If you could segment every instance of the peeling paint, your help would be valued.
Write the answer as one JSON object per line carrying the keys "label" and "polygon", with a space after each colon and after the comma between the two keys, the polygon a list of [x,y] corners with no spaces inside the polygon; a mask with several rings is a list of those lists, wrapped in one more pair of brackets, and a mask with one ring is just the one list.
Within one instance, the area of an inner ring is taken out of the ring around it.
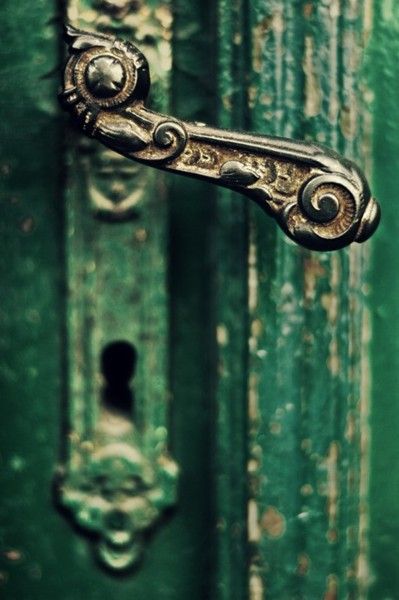
{"label": "peeling paint", "polygon": [[285,518],[282,513],[278,511],[274,506],[269,506],[262,515],[260,524],[262,529],[268,537],[273,539],[277,539],[281,538],[284,534],[286,530],[286,522]]}
{"label": "peeling paint", "polygon": [[355,415],[353,411],[349,411],[347,415],[346,424],[345,437],[349,443],[353,443],[355,441],[355,437],[357,430],[356,416]]}
{"label": "peeling paint", "polygon": [[339,376],[341,368],[341,361],[340,357],[339,352],[338,342],[335,336],[334,336],[329,345],[329,355],[327,361],[327,365],[332,377],[336,377]]}
{"label": "peeling paint", "polygon": [[313,3],[311,2],[306,2],[304,5],[303,9],[303,13],[305,18],[308,19],[312,16],[314,8]]}
{"label": "peeling paint", "polygon": [[335,291],[330,291],[332,292],[325,293],[321,295],[321,304],[326,312],[328,322],[333,326],[335,326],[337,322],[338,318],[339,306],[339,297]]}
{"label": "peeling paint", "polygon": [[269,17],[264,17],[253,29],[253,62],[252,64],[254,72],[261,73],[262,69],[262,52],[265,38],[267,34],[271,27],[272,19]]}
{"label": "peeling paint", "polygon": [[252,566],[249,579],[249,600],[266,600],[264,586],[262,578],[256,571]]}
{"label": "peeling paint", "polygon": [[329,535],[331,540],[335,541],[335,533],[338,523],[339,497],[339,467],[338,463],[340,451],[339,450],[339,446],[337,442],[332,442],[330,445],[327,458],[325,462],[327,473],[327,486],[326,490],[327,494],[327,509],[329,528]]}
{"label": "peeling paint", "polygon": [[338,600],[338,581],[336,576],[334,575],[329,575],[327,579],[327,585],[326,592],[324,596],[324,600]]}
{"label": "peeling paint", "polygon": [[269,430],[272,435],[276,436],[281,435],[282,431],[282,427],[281,423],[273,421],[269,424]]}
{"label": "peeling paint", "polygon": [[147,230],[141,227],[135,230],[134,236],[135,240],[141,243],[142,243],[146,242],[148,238],[148,234]]}
{"label": "peeling paint", "polygon": [[24,557],[22,552],[20,550],[14,549],[9,549],[3,553],[5,558],[9,561],[14,563],[22,561]]}
{"label": "peeling paint", "polygon": [[257,266],[257,247],[255,243],[251,241],[249,249],[248,267],[249,265],[248,274],[248,303],[249,309],[252,313],[257,308],[258,302],[258,292],[259,286]]}
{"label": "peeling paint", "polygon": [[296,572],[299,576],[304,577],[308,574],[310,568],[310,564],[311,564],[309,556],[305,553],[302,553],[298,555],[297,562],[297,567]]}
{"label": "peeling paint", "polygon": [[226,326],[222,324],[221,324],[217,326],[216,331],[216,336],[218,345],[222,347],[226,347],[228,345],[229,341],[229,332]]}
{"label": "peeling paint", "polygon": [[313,61],[314,47],[314,42],[312,37],[308,35],[305,38],[305,49],[303,67],[305,75],[305,102],[304,111],[306,116],[310,118],[318,115],[321,111],[321,93],[320,84]]}
{"label": "peeling paint", "polygon": [[248,395],[248,413],[250,424],[250,426],[253,425],[257,426],[259,419],[259,393],[258,391],[259,377],[255,372],[251,372],[249,376]]}
{"label": "peeling paint", "polygon": [[323,266],[318,258],[310,257],[306,257],[304,263],[304,283],[305,301],[310,302],[314,300],[316,296],[317,285],[320,279],[327,276],[326,268]]}
{"label": "peeling paint", "polygon": [[306,497],[311,496],[314,492],[314,490],[312,485],[308,483],[309,484],[306,484],[302,485],[300,491],[301,495]]}
{"label": "peeling paint", "polygon": [[261,538],[261,530],[259,522],[258,507],[256,502],[254,499],[250,499],[248,503],[248,542],[259,542]]}

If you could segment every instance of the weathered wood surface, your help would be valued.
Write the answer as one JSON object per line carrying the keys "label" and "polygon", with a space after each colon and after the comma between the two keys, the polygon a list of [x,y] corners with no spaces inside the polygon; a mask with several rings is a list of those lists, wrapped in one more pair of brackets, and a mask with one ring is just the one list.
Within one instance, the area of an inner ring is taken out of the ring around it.
{"label": "weathered wood surface", "polygon": [[[239,385],[243,358],[242,346],[235,336],[248,336],[249,359],[247,381],[248,435],[247,459],[248,482],[232,481],[230,496],[225,489],[224,512],[234,501],[236,511],[242,500],[235,487],[248,485],[249,598],[259,599],[363,598],[368,576],[364,531],[367,466],[363,458],[367,453],[367,316],[364,311],[365,267],[368,248],[353,247],[348,251],[325,255],[303,251],[284,238],[256,207],[251,207],[249,220],[248,271],[248,332],[244,333],[246,314],[233,308],[246,297],[236,276],[246,270],[241,259],[220,264],[229,293],[216,295],[219,314],[217,323],[224,326],[219,346],[226,355],[225,341],[232,337],[228,376],[222,370],[220,378]],[[292,137],[316,139],[363,163],[368,153],[366,141],[368,131],[361,68],[364,45],[367,41],[368,2],[305,2],[282,0],[221,3],[220,68],[223,115],[232,115],[233,126],[243,122],[250,130]],[[243,598],[241,571],[234,567],[233,532],[243,524],[238,515],[230,527],[229,563],[232,580],[237,583],[225,596]],[[234,208],[227,206],[220,232],[233,231],[242,210],[239,198]],[[219,407],[231,401],[230,415],[238,413],[237,398],[226,385],[220,392]],[[235,256],[231,242],[225,234],[219,256]],[[233,460],[242,461],[242,438],[237,444],[238,451]],[[237,14],[245,15],[240,32],[235,29],[239,20]],[[238,100],[243,89],[247,96],[247,106]],[[225,416],[225,435],[229,437],[229,419]],[[234,210],[237,217],[230,226],[229,217]],[[231,461],[226,461],[226,473],[231,473]],[[230,125],[228,117],[222,115],[222,122]],[[241,108],[241,120],[237,116],[237,106]],[[283,179],[290,173],[279,173]]]}

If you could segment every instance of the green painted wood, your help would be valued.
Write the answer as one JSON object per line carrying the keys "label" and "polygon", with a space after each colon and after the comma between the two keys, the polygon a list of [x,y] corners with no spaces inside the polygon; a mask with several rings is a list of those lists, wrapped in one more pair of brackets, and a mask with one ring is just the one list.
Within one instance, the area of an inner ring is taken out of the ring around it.
{"label": "green painted wood", "polygon": [[396,2],[374,2],[374,29],[367,61],[367,72],[370,91],[368,99],[373,108],[373,160],[375,193],[380,199],[385,214],[373,247],[370,302],[372,330],[372,403],[371,426],[372,430],[370,516],[370,551],[373,583],[370,594],[372,600],[396,598],[399,592],[399,578],[397,566],[399,559],[399,450],[398,439],[399,417],[399,384],[398,373],[399,349],[397,332],[399,321],[398,301],[397,248],[398,215],[396,204],[399,184],[398,177],[398,129],[399,125],[398,102],[399,65],[397,60],[399,39],[399,7]]}
{"label": "green painted wood", "polygon": [[58,557],[66,552],[62,537],[64,528],[52,506],[51,481],[59,444],[60,400],[62,396],[61,375],[61,281],[59,275],[60,250],[58,244],[61,229],[59,208],[62,203],[60,189],[60,123],[56,98],[57,80],[52,74],[58,65],[58,36],[51,22],[56,16],[55,4],[46,0],[39,0],[31,9],[27,20],[25,6],[6,1],[1,4],[0,13],[2,25],[1,130],[1,184],[0,221],[2,248],[0,256],[1,304],[1,364],[0,369],[2,412],[2,425],[0,429],[1,467],[0,595],[4,598],[29,598],[50,597],[50,591],[61,575],[57,570]]}
{"label": "green painted wood", "polygon": [[[361,427],[365,412],[361,386],[363,349],[361,334],[363,307],[363,251],[357,248],[328,255],[313,254],[295,247],[279,233],[275,233],[257,210],[253,208],[251,215],[249,311],[251,322],[249,389],[251,470],[254,482],[250,516],[250,538],[253,542],[251,598],[363,598],[364,559],[359,532],[360,522]],[[251,129],[293,137],[316,139],[361,161],[363,139],[361,93],[359,72],[363,34],[364,3],[271,1],[250,4],[253,65],[249,97],[252,117]]]}
{"label": "green painted wood", "polygon": [[[176,515],[180,534],[184,544],[181,556],[186,558],[185,574],[188,584],[182,597],[201,600],[210,596],[213,568],[215,520],[212,502],[212,424],[214,417],[213,391],[215,366],[214,361],[211,298],[210,261],[210,235],[214,206],[214,190],[204,183],[172,175],[167,178],[170,191],[169,257],[169,275],[171,302],[171,365],[172,449],[181,467],[179,505]],[[215,91],[208,67],[213,55],[213,14],[211,2],[189,3],[184,0],[174,0],[173,71],[171,113],[181,118],[202,121],[212,121],[214,117]],[[193,526],[197,533],[193,537]]]}
{"label": "green painted wood", "polygon": [[[240,196],[224,190],[218,190],[213,233],[213,255],[214,273],[213,280],[214,328],[217,344],[215,359],[217,371],[215,394],[214,460],[216,522],[217,532],[215,559],[215,586],[212,597],[225,600],[241,599],[246,597],[247,587],[247,524],[246,429],[247,414],[246,405],[247,365],[247,286],[248,272],[246,255],[247,241],[247,202]],[[246,90],[245,85],[247,66],[245,31],[247,5],[242,0],[228,1],[220,0],[218,4],[217,63],[218,123],[222,128],[245,129]]]}

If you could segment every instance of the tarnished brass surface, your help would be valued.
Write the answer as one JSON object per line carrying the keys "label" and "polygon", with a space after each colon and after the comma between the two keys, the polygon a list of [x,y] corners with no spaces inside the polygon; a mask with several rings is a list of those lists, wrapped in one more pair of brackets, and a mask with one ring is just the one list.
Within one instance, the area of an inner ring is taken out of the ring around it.
{"label": "tarnished brass surface", "polygon": [[287,139],[250,134],[213,128],[201,123],[188,123],[152,111],[144,106],[150,86],[149,66],[144,55],[132,44],[107,35],[87,33],[67,26],[66,35],[71,55],[65,70],[64,90],[61,95],[64,106],[68,108],[86,133],[122,155],[157,168],[207,180],[242,193],[255,201],[269,214],[274,217],[288,236],[301,245],[314,250],[335,250],[346,246],[354,241],[362,242],[369,238],[379,223],[380,211],[377,202],[371,197],[368,185],[362,173],[352,162],[321,146]]}
{"label": "tarnished brass surface", "polygon": [[[71,131],[66,137],[65,152],[66,162],[63,252],[65,257],[65,286],[68,291],[65,305],[66,387],[65,417],[68,427],[54,488],[57,505],[79,533],[85,536],[98,563],[109,572],[131,572],[141,566],[157,528],[164,524],[172,507],[177,504],[178,465],[169,454],[168,314],[165,253],[168,221],[163,187],[156,172],[130,160],[80,133]],[[153,75],[153,86],[158,110],[167,110],[171,58],[170,45],[171,12],[166,0],[156,0],[149,5],[141,0],[68,0],[65,7],[68,20],[81,29],[91,27],[100,35],[124,36],[137,41],[157,68]],[[118,56],[95,56],[82,76],[82,83],[94,97],[112,100],[115,93],[138,79],[135,68],[127,69]]]}

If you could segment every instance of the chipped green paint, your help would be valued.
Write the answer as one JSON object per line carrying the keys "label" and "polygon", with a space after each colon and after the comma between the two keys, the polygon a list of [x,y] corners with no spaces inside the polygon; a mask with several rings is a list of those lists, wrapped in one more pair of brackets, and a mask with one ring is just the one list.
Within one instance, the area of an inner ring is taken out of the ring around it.
{"label": "chipped green paint", "polygon": [[[250,459],[256,484],[253,496],[259,527],[254,540],[252,567],[267,598],[309,598],[362,597],[363,584],[358,574],[361,449],[360,425],[362,416],[360,387],[364,348],[360,337],[364,299],[362,293],[364,256],[359,249],[327,255],[315,255],[297,248],[271,231],[256,210],[252,208],[250,231],[250,324],[251,328],[249,390],[250,412]],[[307,137],[329,145],[362,162],[363,142],[360,65],[364,28],[364,2],[349,3],[273,0],[251,3],[249,14],[253,37],[253,58],[255,66],[250,87],[251,129],[292,137]]]}

